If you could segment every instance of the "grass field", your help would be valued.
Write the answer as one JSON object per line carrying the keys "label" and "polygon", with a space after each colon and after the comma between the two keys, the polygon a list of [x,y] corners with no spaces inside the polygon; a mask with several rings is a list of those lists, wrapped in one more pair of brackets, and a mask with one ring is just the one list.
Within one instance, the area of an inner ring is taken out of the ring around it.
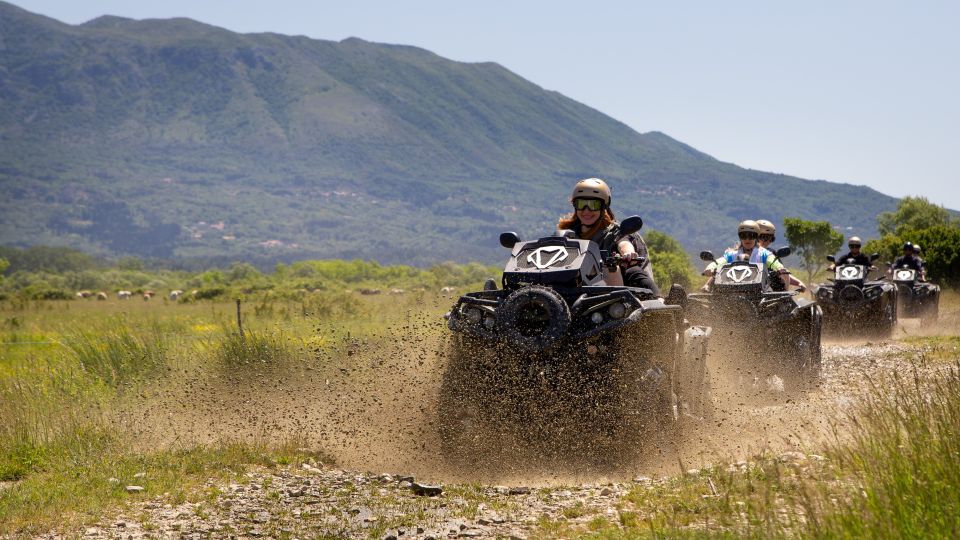
{"label": "grass field", "polygon": [[[305,366],[322,379],[325,369],[346,369],[354,359],[348,344],[359,341],[388,342],[392,330],[421,320],[416,332],[443,334],[440,316],[452,299],[426,292],[400,295],[362,296],[326,292],[293,300],[246,300],[242,305],[243,338],[237,331],[236,303],[226,302],[173,303],[161,301],[8,301],[0,309],[0,534],[32,535],[54,529],[69,531],[106,518],[146,494],[176,501],[200,501],[215,495],[208,481],[244,482],[244,473],[254,467],[275,467],[310,460],[332,464],[322,447],[296,437],[279,440],[243,437],[159,446],[148,445],[116,418],[150,402],[159,389],[185,376],[220,371],[247,382],[264,373]],[[851,431],[800,459],[761,454],[747,463],[724,463],[651,485],[637,484],[618,504],[616,516],[598,515],[585,526],[566,519],[544,519],[535,533],[542,536],[631,537],[953,537],[960,528],[960,374],[957,370],[960,342],[960,296],[949,292],[944,299],[938,331],[916,331],[902,339],[916,350],[916,372],[877,386],[867,401],[850,414]],[[572,508],[563,514],[571,519],[582,517]],[[127,487],[142,486],[143,494]]]}

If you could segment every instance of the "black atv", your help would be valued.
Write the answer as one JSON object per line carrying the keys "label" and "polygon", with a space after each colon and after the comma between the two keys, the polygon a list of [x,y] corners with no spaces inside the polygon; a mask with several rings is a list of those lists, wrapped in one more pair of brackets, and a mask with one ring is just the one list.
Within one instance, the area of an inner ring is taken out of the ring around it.
{"label": "black atv", "polygon": [[[770,389],[795,391],[817,383],[820,374],[822,310],[815,302],[803,297],[796,291],[772,291],[770,274],[760,265],[742,259],[719,265],[716,271],[713,284],[708,292],[690,294],[689,319],[696,324],[710,325],[715,331],[711,346],[723,375],[740,390],[757,387],[763,395]],[[712,262],[716,260],[711,251],[704,251],[699,255],[702,260]],[[790,255],[790,248],[784,247],[774,253],[779,259]]]}
{"label": "black atv", "polygon": [[898,293],[898,313],[901,318],[921,318],[921,324],[938,321],[938,313],[940,290],[939,286],[925,281],[921,281],[915,270],[906,266],[902,266],[898,268],[891,268],[891,274],[890,279],[897,289]]}
{"label": "black atv", "polygon": [[[686,324],[682,305],[686,293],[676,284],[665,302],[648,289],[607,285],[603,277],[622,263],[618,254],[602,253],[596,243],[575,238],[573,231],[557,231],[553,236],[522,242],[515,233],[502,233],[500,243],[513,251],[504,269],[500,290],[491,278],[482,291],[462,295],[447,315],[452,345],[441,386],[439,429],[445,455],[461,463],[480,456],[512,455],[518,448],[544,443],[536,452],[554,450],[571,454],[603,453],[621,459],[651,448],[648,442],[661,443],[674,436],[680,417],[703,417],[709,412],[709,394],[705,360],[710,329]],[[634,217],[623,220],[620,229],[624,237],[641,229],[642,219]]]}
{"label": "black atv", "polygon": [[[814,287],[812,291],[823,311],[825,332],[835,335],[845,335],[871,333],[882,336],[889,336],[895,327],[897,320],[897,310],[898,298],[897,289],[892,283],[882,280],[868,280],[870,267],[856,264],[853,259],[838,261],[832,256],[827,256],[827,260],[835,264],[835,276],[827,283]],[[879,254],[870,255],[870,262],[879,259]]]}

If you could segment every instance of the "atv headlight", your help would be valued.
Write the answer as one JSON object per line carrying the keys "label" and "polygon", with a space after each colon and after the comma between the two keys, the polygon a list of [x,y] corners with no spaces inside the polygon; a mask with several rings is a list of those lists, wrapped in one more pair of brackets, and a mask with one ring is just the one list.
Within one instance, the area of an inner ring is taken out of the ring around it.
{"label": "atv headlight", "polygon": [[620,319],[625,316],[627,307],[624,303],[617,302],[609,306],[608,311],[609,316],[614,319]]}
{"label": "atv headlight", "polygon": [[594,312],[591,316],[591,320],[593,323],[598,325],[602,323],[604,319],[603,314],[598,311]]}
{"label": "atv headlight", "polygon": [[831,290],[826,287],[821,287],[818,291],[817,296],[824,299],[829,299],[831,296]]}
{"label": "atv headlight", "polygon": [[463,311],[465,319],[472,324],[479,324],[483,317],[483,314],[481,310],[476,308],[467,308]]}
{"label": "atv headlight", "polygon": [[491,315],[487,315],[483,320],[484,327],[489,330],[492,330],[494,327],[495,321],[493,316]]}

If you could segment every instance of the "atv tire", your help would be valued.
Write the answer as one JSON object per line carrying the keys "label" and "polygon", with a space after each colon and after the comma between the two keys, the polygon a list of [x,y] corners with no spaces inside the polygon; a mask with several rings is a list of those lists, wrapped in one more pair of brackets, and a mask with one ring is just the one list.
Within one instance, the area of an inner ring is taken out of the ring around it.
{"label": "atv tire", "polygon": [[547,350],[566,334],[571,322],[570,310],[563,298],[553,290],[542,286],[526,286],[510,294],[498,310],[497,323],[506,342],[525,352],[531,353]]}

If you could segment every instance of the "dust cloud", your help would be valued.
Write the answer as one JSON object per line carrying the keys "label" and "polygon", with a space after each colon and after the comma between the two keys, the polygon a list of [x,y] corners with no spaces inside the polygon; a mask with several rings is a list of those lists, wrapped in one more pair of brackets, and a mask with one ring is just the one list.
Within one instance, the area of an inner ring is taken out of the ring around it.
{"label": "dust cloud", "polygon": [[271,365],[227,368],[217,363],[172,370],[168,377],[132,400],[117,421],[118,428],[131,431],[143,447],[183,447],[225,441],[282,443],[293,440],[298,446],[330,456],[344,469],[412,475],[425,480],[538,485],[627,480],[639,475],[665,475],[718,462],[744,459],[765,451],[810,450],[831,436],[841,411],[856,400],[866,374],[885,367],[876,360],[896,353],[898,345],[887,342],[824,346],[822,383],[802,392],[785,392],[765,381],[749,385],[725,375],[736,368],[736,351],[715,351],[710,360],[714,412],[705,419],[682,418],[680,436],[647,445],[637,454],[593,450],[605,447],[595,441],[609,434],[592,432],[593,419],[604,417],[603,401],[579,403],[550,416],[576,421],[553,423],[548,433],[529,416],[517,421],[518,425],[488,435],[495,443],[488,452],[478,446],[475,459],[460,462],[445,457],[438,413],[442,383],[449,358],[449,337],[442,320],[415,314],[378,335],[359,339],[331,326],[322,330],[329,339],[325,345],[302,350],[297,360]]}

